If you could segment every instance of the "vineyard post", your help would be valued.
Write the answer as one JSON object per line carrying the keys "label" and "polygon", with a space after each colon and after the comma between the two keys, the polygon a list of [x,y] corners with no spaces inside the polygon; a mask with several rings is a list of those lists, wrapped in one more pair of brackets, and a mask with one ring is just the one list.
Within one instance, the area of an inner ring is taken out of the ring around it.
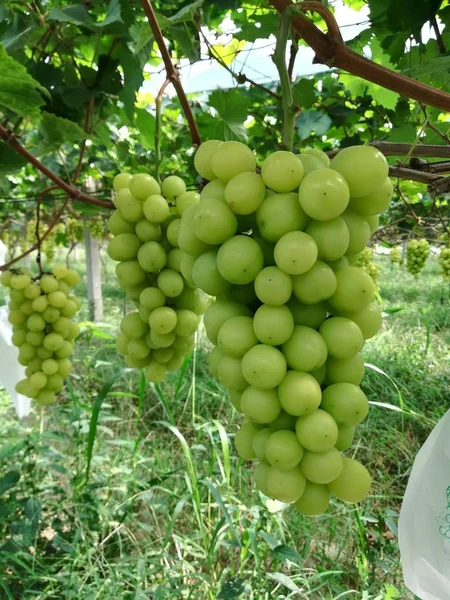
{"label": "vineyard post", "polygon": [[86,270],[87,280],[88,300],[89,320],[99,323],[103,318],[103,305],[101,279],[101,267],[100,252],[98,240],[91,236],[85,224],[83,224],[86,255]]}

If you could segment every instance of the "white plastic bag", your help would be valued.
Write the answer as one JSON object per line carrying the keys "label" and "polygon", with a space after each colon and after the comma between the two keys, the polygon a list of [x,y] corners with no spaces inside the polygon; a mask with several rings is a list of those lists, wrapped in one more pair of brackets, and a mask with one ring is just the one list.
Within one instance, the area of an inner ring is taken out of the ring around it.
{"label": "white plastic bag", "polygon": [[450,409],[435,427],[416,457],[406,490],[401,509],[398,527],[401,558],[404,580],[407,587],[421,600],[450,600]]}

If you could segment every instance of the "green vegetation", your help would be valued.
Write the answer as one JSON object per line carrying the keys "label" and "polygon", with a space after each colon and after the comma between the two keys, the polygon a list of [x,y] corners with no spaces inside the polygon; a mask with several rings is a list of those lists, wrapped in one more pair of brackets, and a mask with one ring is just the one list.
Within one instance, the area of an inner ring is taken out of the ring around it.
{"label": "green vegetation", "polygon": [[[358,508],[335,501],[323,517],[306,519],[272,501],[264,502],[254,489],[247,466],[236,458],[231,439],[241,419],[224,396],[224,388],[207,373],[205,341],[201,343],[184,370],[173,373],[160,385],[147,385],[136,370],[126,370],[113,344],[124,298],[114,285],[110,261],[105,264],[110,277],[104,285],[106,324],[85,325],[75,347],[74,368],[63,402],[18,424],[9,399],[2,395],[1,409],[0,480],[1,542],[0,548],[1,598],[182,599],[244,598],[258,599],[303,597],[314,599],[364,598],[384,600],[412,598],[402,585],[395,523],[413,459],[434,424],[446,411],[450,385],[450,315],[448,311],[448,288],[443,288],[436,260],[430,259],[418,280],[379,257],[381,298],[388,315],[382,333],[366,344],[365,360],[377,369],[369,369],[362,386],[373,405],[366,421],[358,428],[354,454],[372,471],[375,481],[368,499]],[[85,291],[81,282],[76,291],[82,297]]]}

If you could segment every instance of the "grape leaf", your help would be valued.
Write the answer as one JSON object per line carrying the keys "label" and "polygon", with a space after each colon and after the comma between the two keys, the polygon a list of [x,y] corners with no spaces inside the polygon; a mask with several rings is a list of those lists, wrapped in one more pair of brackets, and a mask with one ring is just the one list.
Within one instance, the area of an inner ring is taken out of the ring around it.
{"label": "grape leaf", "polygon": [[41,136],[38,151],[40,155],[57,150],[65,142],[78,142],[86,137],[86,133],[74,122],[64,118],[62,118],[50,113],[44,112],[43,117],[40,123],[39,131]]}
{"label": "grape leaf", "polygon": [[80,25],[92,25],[93,23],[91,18],[88,12],[84,6],[80,4],[68,5],[62,9],[60,9],[53,7],[50,11],[47,18],[48,20],[52,20]]}
{"label": "grape leaf", "polygon": [[13,150],[5,143],[0,143],[0,175],[5,175],[13,173],[18,171],[27,164],[27,160]]}
{"label": "grape leaf", "polygon": [[292,86],[292,90],[294,103],[303,109],[307,109],[311,108],[314,103],[316,98],[314,80],[312,79],[301,78]]}
{"label": "grape leaf", "polygon": [[139,108],[135,110],[135,125],[139,131],[139,139],[143,146],[148,149],[154,149],[155,146],[154,142],[155,128],[155,117],[151,113],[144,109]]}
{"label": "grape leaf", "polygon": [[215,134],[217,138],[225,141],[232,140],[246,141],[248,138],[247,129],[243,126],[248,114],[249,103],[248,99],[235,89],[225,91],[219,89],[211,93],[209,97],[208,104],[217,111],[218,117],[220,121],[216,125]]}
{"label": "grape leaf", "polygon": [[126,43],[123,41],[121,46],[120,55],[120,63],[122,67],[124,76],[124,83],[122,91],[120,93],[120,98],[124,104],[125,111],[128,117],[132,119],[134,110],[134,106],[136,98],[136,94],[140,87],[144,79],[139,59],[131,52]]}
{"label": "grape leaf", "polygon": [[296,118],[296,123],[298,134],[301,140],[304,140],[311,136],[312,132],[319,136],[323,135],[328,131],[332,124],[332,122],[329,116],[323,112],[316,110],[307,110],[309,111],[304,111]]}
{"label": "grape leaf", "polygon": [[40,92],[47,93],[45,89],[35,80],[29,75],[25,67],[9,56],[3,46],[0,44],[0,105],[3,106],[21,116],[34,118],[39,116],[39,107],[43,105],[44,101]]}
{"label": "grape leaf", "polygon": [[411,68],[406,69],[402,72],[410,77],[417,78],[428,76],[432,74],[438,73],[442,71],[447,71],[450,67],[450,56],[444,56],[442,57],[438,57],[432,60],[428,61],[424,63]]}
{"label": "grape leaf", "polygon": [[102,29],[111,24],[116,23],[123,23],[121,12],[121,5],[120,0],[110,0],[108,6],[107,13],[104,20],[95,24],[95,26]]}

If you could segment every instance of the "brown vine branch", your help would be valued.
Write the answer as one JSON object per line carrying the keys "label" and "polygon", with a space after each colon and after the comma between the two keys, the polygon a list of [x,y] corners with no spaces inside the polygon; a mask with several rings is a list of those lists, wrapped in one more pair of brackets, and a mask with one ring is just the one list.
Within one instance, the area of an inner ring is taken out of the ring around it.
{"label": "brown vine branch", "polygon": [[18,140],[17,136],[11,131],[0,125],[0,138],[15,151],[22,156],[37,169],[52,181],[60,188],[66,192],[72,199],[89,204],[114,209],[113,203],[108,201],[102,201],[82,192],[70,184],[66,182],[48,168],[24,147]]}
{"label": "brown vine branch", "polygon": [[[400,143],[381,141],[374,141],[369,144],[375,147],[387,156],[403,156],[407,155],[421,157],[429,157],[450,158],[450,146],[436,145],[417,145],[405,143]],[[337,153],[336,150],[333,155]]]}
{"label": "brown vine branch", "polygon": [[[47,230],[40,239],[40,245],[46,239],[58,222],[66,207],[70,199],[70,196],[68,196],[61,207],[57,212],[54,217]],[[33,252],[33,251],[38,249],[38,242],[33,245],[24,252],[10,261],[0,266],[0,271],[4,271],[14,264]],[[45,192],[49,190],[44,190]]]}
{"label": "brown vine branch", "polygon": [[[338,67],[352,74],[425,104],[439,108],[446,111],[450,111],[450,94],[433,88],[422,83],[402,75],[359,55],[346,46],[342,39],[337,37],[337,24],[332,13],[319,2],[307,2],[296,5],[300,8],[307,6],[307,10],[313,10],[320,13],[326,22],[329,29],[326,35],[308,19],[297,15],[293,17],[292,26],[294,30],[315,52],[315,63],[325,64],[331,67]],[[271,4],[276,8],[278,12],[283,13],[287,7],[292,6],[291,0],[270,0]]]}
{"label": "brown vine branch", "polygon": [[151,29],[159,49],[165,66],[167,79],[173,84],[188,124],[192,139],[193,145],[197,147],[201,144],[201,137],[193,114],[186,95],[180,80],[178,72],[173,63],[168,50],[164,41],[163,35],[153,8],[151,0],[142,0],[142,5],[147,17]]}

